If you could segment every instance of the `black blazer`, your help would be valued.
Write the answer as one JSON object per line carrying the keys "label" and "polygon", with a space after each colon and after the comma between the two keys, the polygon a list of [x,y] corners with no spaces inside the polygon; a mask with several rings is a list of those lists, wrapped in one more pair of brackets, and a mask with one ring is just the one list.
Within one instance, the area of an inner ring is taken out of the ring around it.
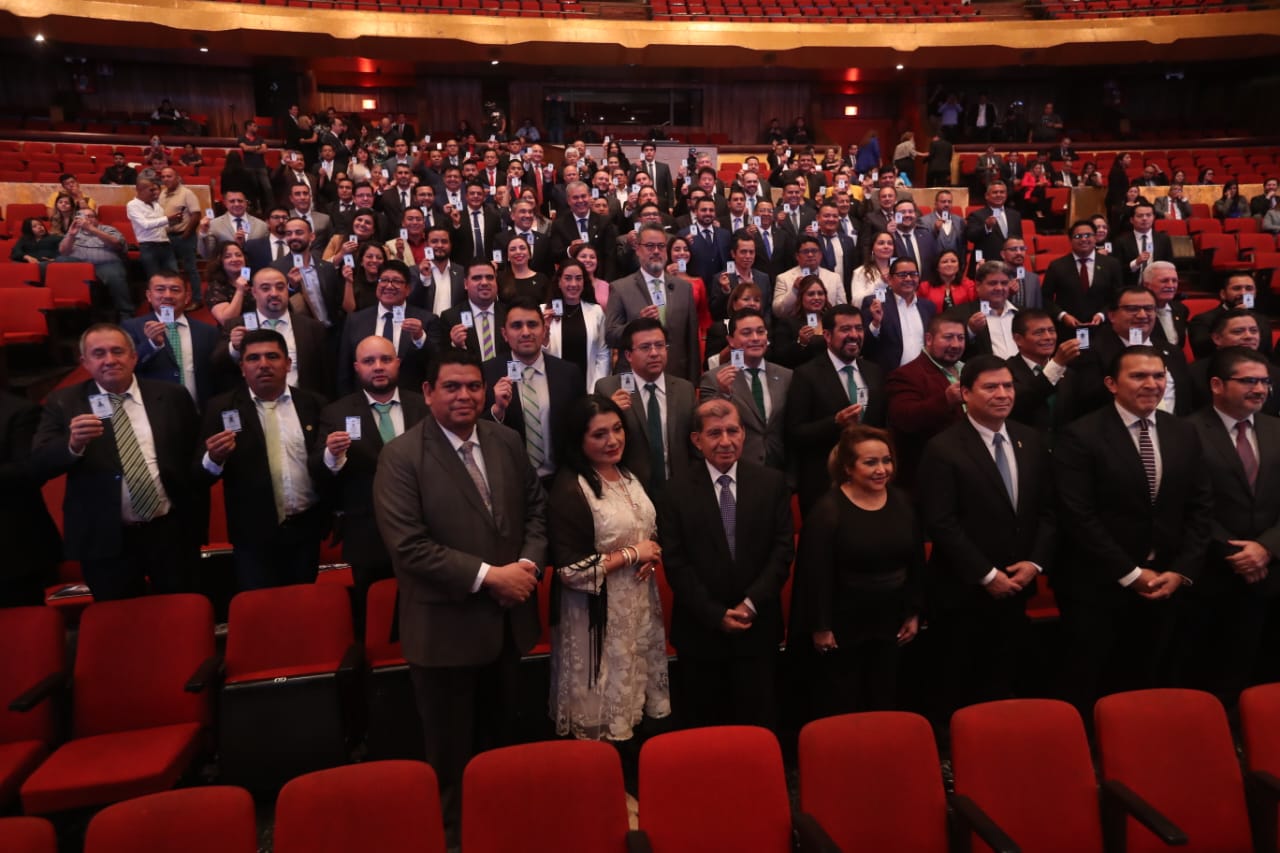
{"label": "black blazer", "polygon": [[[498,360],[504,362],[510,358],[510,349],[501,335],[501,329],[505,322],[506,306],[500,302],[494,301],[493,308],[495,327],[493,331],[496,356]],[[461,323],[461,316],[464,311],[471,312],[471,306],[464,293],[462,300],[457,302],[440,317],[442,323],[446,344],[449,340],[450,329]],[[466,349],[478,357],[482,357],[478,335],[478,328],[474,325],[466,331]]]}
{"label": "black blazer", "polygon": [[[865,354],[872,359],[887,373],[901,366],[903,351],[902,331],[897,308],[897,301],[891,292],[883,306],[881,327],[878,335],[871,334],[871,305],[875,298],[874,294],[865,297],[860,307],[866,332],[863,346]],[[927,333],[928,327],[937,310],[936,305],[929,299],[921,299],[917,293],[915,301],[919,311],[922,328]]]}
{"label": "black blazer", "polygon": [[496,248],[496,236],[502,228],[501,216],[491,205],[485,204],[480,210],[484,245],[483,255],[478,253],[474,243],[472,211],[465,206],[460,210],[461,217],[459,225],[451,229],[451,257],[465,263],[473,261],[492,261],[492,253]]}
{"label": "black blazer", "polygon": [[[802,511],[806,511],[832,486],[827,466],[828,455],[839,439],[841,428],[835,421],[835,414],[851,404],[843,377],[837,374],[829,357],[820,354],[793,371],[786,407],[786,433],[797,467],[799,500]],[[868,405],[862,421],[870,426],[883,427],[886,419],[887,401],[884,390],[884,374],[878,366],[865,358],[857,358],[856,364],[868,391]]]}
{"label": "black blazer", "polygon": [[[132,318],[122,324],[122,328],[128,333],[134,342],[138,357],[135,373],[138,377],[173,383],[185,387],[171,348],[167,344],[157,350],[143,332],[146,322],[159,320],[158,315],[153,312],[142,316]],[[214,392],[214,354],[221,340],[219,332],[209,324],[186,316],[191,337],[193,352],[184,352],[182,357],[193,361],[198,406],[202,407]]]}
{"label": "black blazer", "polygon": [[[1057,259],[1050,263],[1041,283],[1043,303],[1055,319],[1064,311],[1082,322],[1088,322],[1098,313],[1105,314],[1112,296],[1124,287],[1124,276],[1123,265],[1113,257],[1095,253],[1093,276],[1088,293],[1081,293],[1079,265],[1074,255],[1070,254]],[[1060,338],[1063,329],[1060,324]]]}
{"label": "black blazer", "polygon": [[[741,460],[737,466],[735,553],[731,556],[719,510],[719,490],[704,464],[693,465],[684,479],[672,483],[661,506],[660,527],[665,574],[674,594],[671,639],[679,654],[701,659],[722,659],[752,655],[774,655],[784,636],[780,593],[789,576],[794,547],[789,488],[783,473]],[[720,629],[724,612],[740,603],[749,597],[757,612],[751,629],[733,635]]]}
{"label": "black blazer", "polygon": [[[320,413],[316,439],[309,453],[308,466],[313,482],[331,507],[342,513],[343,555],[349,562],[364,564],[388,563],[389,556],[373,521],[373,483],[379,456],[384,446],[378,427],[376,415],[362,390],[326,405]],[[360,417],[362,422],[362,439],[352,442],[343,466],[336,475],[324,463],[325,442],[331,433],[346,430],[346,417]],[[416,393],[403,392],[399,395],[406,432],[427,415],[428,410],[420,391]]]}
{"label": "black blazer", "polygon": [[[1138,257],[1139,253],[1136,235],[1131,230],[1116,238],[1113,245],[1115,258],[1122,264],[1128,285],[1136,285],[1140,283],[1139,273],[1130,268],[1130,264]],[[1150,262],[1160,261],[1173,262],[1174,258],[1171,237],[1166,233],[1153,229],[1150,233],[1152,240],[1152,249]]]}
{"label": "black blazer", "polygon": [[[1055,416],[1057,424],[1064,424],[1100,408],[1110,407],[1113,397],[1104,385],[1104,377],[1111,361],[1127,346],[1108,324],[1091,329],[1091,346],[1069,364],[1066,374],[1058,385],[1059,393],[1055,402]],[[1193,409],[1193,384],[1181,347],[1175,347],[1153,337],[1149,342],[1165,356],[1167,374],[1173,380],[1175,396],[1175,414],[1179,416],[1190,414]]]}
{"label": "black blazer", "polygon": [[1003,235],[997,226],[990,233],[986,232],[986,219],[992,215],[992,208],[985,206],[971,213],[965,220],[965,237],[975,251],[982,251],[984,260],[999,260],[1004,241],[1009,237],[1023,237],[1021,215],[1007,202],[1003,209],[1009,233]]}
{"label": "black blazer", "polygon": [[[424,278],[418,267],[413,267],[411,272],[412,284],[407,303],[430,312],[434,309],[436,287],[434,277]],[[466,300],[465,283],[465,267],[459,264],[450,262],[449,269],[451,284],[451,306],[455,306]],[[445,331],[447,340],[447,327]]]}
{"label": "black blazer", "polygon": [[[1018,561],[1031,560],[1048,573],[1052,565],[1054,541],[1054,497],[1049,452],[1037,431],[1016,422],[1006,422],[1009,443],[1004,450],[1012,455],[1017,465],[1017,507],[1013,505],[989,450],[967,417],[935,436],[926,446],[919,468],[928,486],[917,490],[920,514],[933,544],[929,565],[931,597],[941,607],[982,607],[994,601],[980,584],[993,567],[1001,570]],[[1034,594],[1034,584],[1018,594],[1025,600]]]}
{"label": "black blazer", "polygon": [[[1211,358],[1200,358],[1188,366],[1192,395],[1192,407],[1197,411],[1212,405],[1212,397],[1209,373]],[[1268,371],[1272,384],[1273,391],[1268,397],[1261,410],[1265,415],[1280,416],[1280,395],[1273,389],[1280,388],[1280,368],[1268,362]]]}
{"label": "black blazer", "polygon": [[[441,351],[447,344],[448,337],[439,318],[430,312],[412,305],[405,305],[405,316],[422,322],[426,340],[421,348],[415,347],[409,334],[402,332],[397,354],[400,359],[399,385],[406,393],[420,395],[425,375],[425,364],[432,354]],[[345,322],[339,351],[337,369],[337,394],[349,395],[357,389],[354,362],[356,349],[361,341],[370,336],[382,334],[383,320],[379,318],[386,311],[380,303],[351,314]]]}
{"label": "black blazer", "polygon": [[[327,332],[320,322],[308,316],[302,315],[290,310],[287,315],[294,334],[296,350],[294,357],[296,364],[299,387],[328,399],[334,397],[334,352],[327,342]],[[235,317],[226,327],[228,332],[234,327],[243,325],[243,317]],[[219,349],[220,358],[225,356],[228,351],[225,346]],[[231,366],[237,376],[239,372],[238,366]]]}
{"label": "black blazer", "polygon": [[1054,424],[1053,409],[1050,403],[1057,391],[1057,387],[1042,374],[1037,375],[1027,365],[1020,353],[1006,360],[1014,380],[1015,405],[1008,419],[1033,427],[1042,432],[1050,430]]}
{"label": "black blazer", "polygon": [[[1220,303],[1215,309],[1198,314],[1187,322],[1187,335],[1194,357],[1198,359],[1205,358],[1213,354],[1217,350],[1212,340],[1212,330],[1218,319],[1229,310]],[[1272,330],[1269,319],[1260,313],[1253,311],[1253,316],[1257,323],[1260,337],[1259,351],[1271,356],[1273,352]]]}
{"label": "black blazer", "polygon": [[1150,499],[1146,477],[1137,449],[1114,406],[1107,406],[1069,425],[1055,440],[1053,458],[1059,499],[1060,557],[1052,581],[1055,590],[1079,598],[1115,597],[1126,592],[1117,581],[1139,566],[1159,571],[1174,571],[1194,581],[1199,577],[1210,537],[1212,494],[1196,427],[1158,410],[1155,416],[1162,466],[1161,488],[1153,505]]}
{"label": "black blazer", "polygon": [[[345,282],[342,273],[331,263],[317,259],[313,260],[317,273],[320,291],[324,302],[331,328],[340,329],[344,318],[342,304]],[[292,255],[287,255],[272,262],[271,267],[287,275],[293,267]],[[295,290],[291,289],[292,297],[301,294],[301,288]],[[309,309],[306,316],[311,316]],[[298,312],[291,310],[294,315]]]}
{"label": "black blazer", "polygon": [[[551,242],[547,234],[541,233],[533,228],[532,233],[533,245],[531,249],[529,266],[535,271],[550,277],[554,275],[556,266],[560,259],[554,258],[551,252]],[[494,247],[502,252],[503,258],[507,260],[507,247],[512,238],[518,236],[518,232],[512,229],[508,229],[498,233],[495,238]]]}
{"label": "black blazer", "polygon": [[[547,449],[551,449],[554,442],[563,432],[563,421],[570,405],[580,397],[585,386],[585,378],[580,368],[575,364],[553,356],[543,354],[550,405],[550,423],[544,426]],[[496,383],[507,375],[507,358],[494,358],[482,363],[482,373],[486,387],[486,402],[483,417],[492,420],[491,408],[494,401],[493,389]],[[518,387],[513,389],[512,398],[502,423],[525,437],[525,425]]]}
{"label": "black blazer", "polygon": [[6,558],[0,565],[0,578],[16,578],[34,574],[42,577],[56,565],[61,555],[61,538],[40,491],[40,484],[32,463],[32,445],[41,417],[41,407],[9,392],[0,392],[0,536],[6,544]]}
{"label": "black blazer", "polygon": [[[198,481],[210,485],[218,479],[223,481],[225,511],[230,542],[234,545],[258,545],[268,542],[279,527],[263,429],[249,389],[245,386],[217,396],[210,401],[205,413],[192,468]],[[236,446],[229,456],[219,478],[211,474],[202,465],[207,438],[223,431],[221,412],[232,409],[239,412],[242,430],[236,437]],[[306,390],[292,386],[289,390],[299,419],[308,453],[317,445],[320,412],[325,405],[325,398]]]}
{"label": "black blazer", "polygon": [[[593,213],[588,215],[588,226],[589,244],[596,250],[599,263],[596,277],[611,281],[615,278],[614,268],[616,252],[617,234],[616,228],[608,217]],[[571,212],[567,211],[554,219],[549,232],[549,248],[553,261],[558,264],[568,257],[567,252],[568,248],[573,242],[581,239],[578,229],[576,219]]]}
{"label": "black blazer", "polygon": [[[770,228],[766,222],[760,230],[760,236],[756,236],[756,257],[754,268],[768,275],[771,280],[776,279],[778,275],[796,266],[796,238],[790,229],[775,225]],[[772,253],[767,252],[763,236],[764,230],[768,230]],[[772,297],[770,292],[765,292],[765,304],[771,303]]]}
{"label": "black blazer", "polygon": [[[90,380],[49,393],[32,449],[31,467],[35,477],[43,482],[65,473],[67,477],[63,510],[65,555],[67,559],[100,559],[119,555],[123,546],[121,512],[123,470],[109,421],[104,435],[90,442],[81,458],[74,456],[68,448],[70,419],[91,412],[88,396],[99,393],[96,383]],[[207,501],[190,475],[190,452],[196,444],[199,418],[193,401],[184,387],[165,382],[137,379],[154,440],[161,484],[193,546],[202,543],[208,519],[199,517],[200,509],[207,509]]]}

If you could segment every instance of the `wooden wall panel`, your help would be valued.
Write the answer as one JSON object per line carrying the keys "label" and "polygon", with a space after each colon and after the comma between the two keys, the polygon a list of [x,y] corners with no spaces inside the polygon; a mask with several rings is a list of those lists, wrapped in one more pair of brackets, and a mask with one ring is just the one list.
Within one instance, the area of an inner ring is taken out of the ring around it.
{"label": "wooden wall panel", "polygon": [[814,119],[810,107],[812,95],[812,84],[808,82],[762,82],[758,83],[709,83],[704,86],[703,109],[703,126],[710,131],[726,133],[734,144],[756,144],[773,116],[780,118],[785,128],[798,116],[804,116],[811,126]]}

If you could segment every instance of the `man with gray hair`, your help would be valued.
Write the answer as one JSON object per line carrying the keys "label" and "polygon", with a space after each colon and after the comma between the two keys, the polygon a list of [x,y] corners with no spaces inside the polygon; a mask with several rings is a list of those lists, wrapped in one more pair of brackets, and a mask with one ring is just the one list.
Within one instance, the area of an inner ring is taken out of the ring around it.
{"label": "man with gray hair", "polygon": [[567,210],[557,216],[551,228],[549,237],[551,256],[559,261],[572,255],[580,245],[587,244],[595,249],[599,260],[598,277],[608,280],[613,278],[617,239],[617,229],[608,217],[591,211],[590,187],[580,181],[573,181],[565,186]]}
{"label": "man with gray hair", "polygon": [[640,317],[657,318],[668,332],[669,344],[668,372],[696,384],[700,377],[700,366],[697,315],[690,283],[686,279],[666,274],[667,235],[659,226],[647,225],[639,231],[637,248],[641,268],[635,274],[610,282],[610,297],[606,306],[606,340],[611,347],[620,347],[623,342],[623,332],[630,322]]}
{"label": "man with gray hair", "polygon": [[99,224],[96,211],[87,208],[78,211],[71,225],[59,245],[60,260],[93,263],[95,278],[105,286],[122,321],[133,317],[135,307],[130,292],[123,260],[127,246],[124,236],[113,227]]}
{"label": "man with gray hair", "polygon": [[1156,300],[1156,324],[1151,336],[1179,348],[1186,341],[1189,316],[1189,308],[1180,300],[1176,299],[1179,287],[1179,279],[1177,269],[1173,263],[1166,261],[1155,261],[1148,264],[1143,270],[1141,276],[1142,286],[1153,294]]}

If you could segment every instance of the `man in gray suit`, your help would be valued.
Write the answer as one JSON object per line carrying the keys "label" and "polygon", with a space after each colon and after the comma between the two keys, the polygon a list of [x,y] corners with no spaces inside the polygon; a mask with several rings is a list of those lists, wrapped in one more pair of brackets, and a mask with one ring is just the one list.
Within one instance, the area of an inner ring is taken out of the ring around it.
{"label": "man in gray suit", "polygon": [[[633,372],[605,377],[596,382],[595,392],[610,397],[622,410],[627,439],[623,460],[624,465],[635,474],[651,493],[661,489],[666,480],[683,478],[691,464],[692,454],[690,440],[693,412],[696,404],[694,387],[690,382],[665,372],[668,360],[667,332],[655,317],[640,317],[625,327],[620,346]],[[623,375],[634,379],[634,390],[623,387]]]}
{"label": "man in gray suit", "polygon": [[930,213],[920,218],[918,225],[932,234],[937,244],[939,254],[946,251],[953,251],[957,253],[962,269],[966,268],[966,251],[967,245],[965,241],[963,216],[956,218],[953,212],[953,193],[948,190],[940,190],[936,193],[933,209]]}
{"label": "man in gray suit", "polygon": [[1015,236],[1006,239],[1002,248],[1001,259],[1013,269],[1013,278],[1011,285],[1016,281],[1016,287],[1010,287],[1009,301],[1018,309],[1035,308],[1044,308],[1039,275],[1026,265],[1027,244],[1024,238]]}
{"label": "man in gray suit", "polygon": [[243,248],[245,241],[251,239],[264,239],[269,236],[266,223],[262,220],[249,215],[246,194],[239,190],[231,190],[224,193],[223,201],[227,211],[224,215],[202,221],[198,232],[199,236],[197,246],[200,257],[211,258],[217,245],[223,242],[236,242]]}
{"label": "man in gray suit", "polygon": [[611,347],[621,347],[624,330],[631,321],[641,317],[658,319],[668,331],[669,351],[667,367],[671,374],[695,383],[699,377],[699,348],[697,320],[691,285],[684,279],[666,274],[667,235],[659,226],[644,226],[639,233],[637,246],[641,270],[631,276],[611,282],[609,299],[606,308],[606,340]]}
{"label": "man in gray suit", "polygon": [[547,558],[546,497],[518,433],[499,424],[478,420],[486,397],[479,359],[465,350],[447,349],[429,363],[423,390],[431,414],[382,449],[373,488],[376,523],[390,555],[399,586],[400,637],[423,723],[426,758],[439,776],[447,835],[452,846],[458,843],[461,778],[466,762],[478,751],[505,743],[517,700],[515,692],[519,657],[533,646],[540,633],[535,587]]}
{"label": "man in gray suit", "polygon": [[745,433],[742,458],[750,462],[786,471],[784,434],[786,395],[790,385],[792,370],[767,362],[764,357],[768,346],[768,335],[763,314],[759,310],[747,308],[734,313],[729,320],[729,344],[731,352],[742,351],[742,367],[727,362],[703,375],[700,387],[702,400],[720,397],[733,403],[738,410]]}

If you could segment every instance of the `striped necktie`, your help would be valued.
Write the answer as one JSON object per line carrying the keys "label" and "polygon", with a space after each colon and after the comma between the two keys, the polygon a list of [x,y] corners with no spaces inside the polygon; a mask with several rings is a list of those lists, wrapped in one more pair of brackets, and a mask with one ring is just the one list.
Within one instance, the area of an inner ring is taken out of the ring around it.
{"label": "striped necktie", "polygon": [[536,391],[532,383],[538,372],[531,366],[524,366],[523,371],[523,380],[520,384],[520,398],[525,430],[526,449],[531,466],[537,471],[546,461],[546,445],[542,415]]}
{"label": "striped necktie", "polygon": [[161,503],[161,497],[141,451],[128,414],[123,408],[124,394],[107,394],[114,410],[111,420],[116,445],[131,506],[137,517],[143,521],[152,521]]}

